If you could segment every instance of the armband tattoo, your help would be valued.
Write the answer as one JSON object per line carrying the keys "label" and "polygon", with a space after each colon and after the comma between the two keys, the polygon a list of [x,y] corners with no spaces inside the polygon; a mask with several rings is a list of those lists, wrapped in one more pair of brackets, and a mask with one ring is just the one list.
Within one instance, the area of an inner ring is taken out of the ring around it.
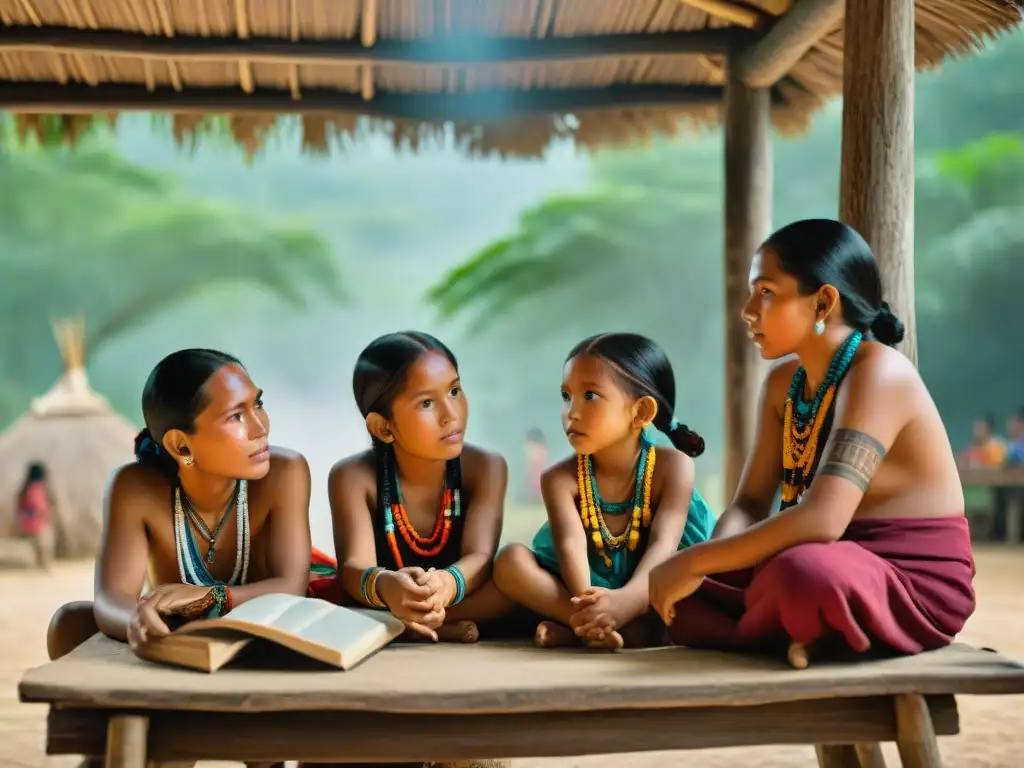
{"label": "armband tattoo", "polygon": [[824,455],[822,463],[816,473],[819,477],[829,475],[847,479],[865,493],[885,455],[885,449],[879,442],[866,433],[850,429],[838,429],[832,437],[828,452]]}

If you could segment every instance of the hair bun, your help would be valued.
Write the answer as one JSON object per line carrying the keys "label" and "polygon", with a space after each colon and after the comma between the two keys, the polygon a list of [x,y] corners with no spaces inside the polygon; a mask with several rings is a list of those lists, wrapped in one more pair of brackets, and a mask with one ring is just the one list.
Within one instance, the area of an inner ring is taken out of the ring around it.
{"label": "hair bun", "polygon": [[136,459],[141,462],[154,459],[158,455],[160,448],[155,442],[149,429],[144,427],[136,436],[134,443],[134,451]]}
{"label": "hair bun", "polygon": [[177,463],[160,444],[156,442],[148,428],[144,428],[136,436],[134,446],[136,460],[141,464],[153,467],[163,474],[172,479],[177,477],[178,471]]}
{"label": "hair bun", "polygon": [[871,324],[870,330],[875,339],[888,346],[893,346],[899,343],[904,339],[905,327],[903,323],[891,310],[887,302],[883,302],[877,314]]}
{"label": "hair bun", "polygon": [[675,447],[684,453],[695,458],[703,454],[705,447],[705,441],[701,435],[675,420],[673,420],[669,427],[667,434]]}

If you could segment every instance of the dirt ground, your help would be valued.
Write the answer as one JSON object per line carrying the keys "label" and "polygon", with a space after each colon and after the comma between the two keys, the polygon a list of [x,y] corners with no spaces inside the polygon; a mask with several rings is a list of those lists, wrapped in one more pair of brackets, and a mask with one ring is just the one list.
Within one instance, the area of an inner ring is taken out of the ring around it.
{"label": "dirt ground", "polygon": [[[0,766],[7,768],[61,768],[78,764],[76,758],[46,758],[43,753],[45,707],[19,704],[15,690],[23,669],[46,662],[44,639],[49,618],[57,607],[67,601],[92,598],[92,568],[90,563],[59,564],[48,574],[12,571],[0,571],[0,674],[3,684],[0,701]],[[1024,659],[1024,548],[1010,549],[991,547],[977,551],[979,608],[960,639],[971,644],[995,648],[1008,655]],[[962,698],[960,704],[962,735],[941,740],[947,768],[1012,768],[1021,764],[1020,753],[1024,743],[1024,697],[997,697],[989,698]],[[817,764],[812,749],[807,747],[788,748],[737,748],[685,753],[646,753],[588,758],[515,761],[514,768],[666,768],[743,768],[754,764],[767,768],[811,768]],[[889,766],[899,765],[894,748],[886,747]],[[232,763],[200,763],[203,768],[227,767]]]}

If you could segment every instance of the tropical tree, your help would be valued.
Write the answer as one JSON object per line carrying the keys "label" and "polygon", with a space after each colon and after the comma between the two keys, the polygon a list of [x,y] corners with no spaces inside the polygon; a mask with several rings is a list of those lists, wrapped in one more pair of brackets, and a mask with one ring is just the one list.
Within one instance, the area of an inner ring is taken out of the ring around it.
{"label": "tropical tree", "polygon": [[[82,314],[87,319],[87,350],[93,351],[129,329],[208,290],[227,284],[248,284],[296,307],[302,307],[311,288],[319,288],[328,298],[339,302],[344,295],[327,242],[302,222],[274,217],[214,200],[195,199],[178,187],[174,178],[145,169],[117,157],[103,141],[87,141],[72,150],[23,143],[0,154],[0,267],[6,276],[0,287],[0,315],[9,331],[0,349],[0,424],[10,419],[12,403],[25,400],[51,382],[60,368],[49,330],[53,317]],[[239,291],[237,300],[244,303],[246,294]]]}
{"label": "tropical tree", "polygon": [[924,164],[918,183],[917,199],[919,245],[916,256],[918,299],[922,344],[921,369],[940,404],[959,405],[964,422],[984,411],[1006,412],[1021,406],[1020,382],[1024,376],[1024,358],[1020,354],[1018,306],[1024,286],[1024,135],[999,133],[968,144],[958,150],[939,153],[931,162]]}

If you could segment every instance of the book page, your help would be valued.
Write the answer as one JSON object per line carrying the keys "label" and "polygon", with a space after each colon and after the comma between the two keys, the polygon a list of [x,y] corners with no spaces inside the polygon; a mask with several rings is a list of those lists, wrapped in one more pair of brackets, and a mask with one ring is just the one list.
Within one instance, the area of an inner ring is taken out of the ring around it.
{"label": "book page", "polygon": [[396,637],[405,629],[403,623],[387,612],[337,606],[324,600],[281,594],[267,594],[244,603],[221,618],[193,622],[178,630],[177,634],[187,634],[217,629],[234,629],[294,647],[294,639],[346,654],[354,649],[387,641]]}

